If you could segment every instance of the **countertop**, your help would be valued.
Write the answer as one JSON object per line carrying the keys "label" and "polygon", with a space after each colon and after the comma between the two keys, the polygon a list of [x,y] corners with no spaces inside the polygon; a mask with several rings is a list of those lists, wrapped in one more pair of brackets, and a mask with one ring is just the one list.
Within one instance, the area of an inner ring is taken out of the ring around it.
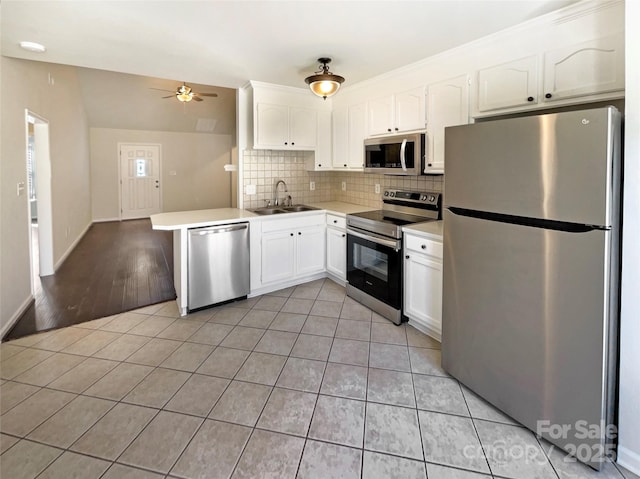
{"label": "countertop", "polygon": [[433,221],[413,224],[402,228],[403,232],[434,238],[438,240],[442,241],[443,233],[443,220]]}
{"label": "countertop", "polygon": [[153,229],[160,230],[176,230],[186,228],[193,228],[244,221],[260,216],[246,210],[235,208],[217,208],[219,209],[198,210],[174,212],[155,214],[150,217]]}
{"label": "countertop", "polygon": [[328,212],[343,215],[356,213],[373,210],[377,208],[375,208],[344,202],[332,201],[330,202],[309,203],[308,205],[325,210]]}
{"label": "countertop", "polygon": [[[300,215],[313,212],[293,213],[271,216],[261,216],[244,209],[234,208],[217,208],[219,209],[198,210],[162,213],[156,214],[150,217],[153,229],[158,230],[176,230],[209,226],[213,226],[222,224],[261,219],[274,218],[274,217],[281,218],[291,215]],[[309,203],[307,205],[323,210],[340,215],[344,215],[359,212],[372,210],[374,208],[349,203],[339,202],[321,202],[319,203]]]}

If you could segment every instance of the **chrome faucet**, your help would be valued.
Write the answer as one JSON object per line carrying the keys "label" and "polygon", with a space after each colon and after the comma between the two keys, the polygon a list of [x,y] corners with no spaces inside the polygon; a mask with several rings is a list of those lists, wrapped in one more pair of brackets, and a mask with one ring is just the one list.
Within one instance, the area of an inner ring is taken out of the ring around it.
{"label": "chrome faucet", "polygon": [[274,205],[277,206],[281,203],[279,203],[278,192],[278,188],[280,184],[284,185],[284,193],[288,192],[287,186],[284,180],[279,180],[275,183],[274,190]]}

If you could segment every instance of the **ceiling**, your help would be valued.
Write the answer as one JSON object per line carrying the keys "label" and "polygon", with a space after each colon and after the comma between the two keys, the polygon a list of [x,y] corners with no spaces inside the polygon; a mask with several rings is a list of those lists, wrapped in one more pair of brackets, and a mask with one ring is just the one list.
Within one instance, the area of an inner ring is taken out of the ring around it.
{"label": "ceiling", "polygon": [[[304,86],[304,78],[318,68],[316,59],[324,55],[333,58],[332,71],[346,78],[345,87],[565,6],[577,0],[531,0],[315,1],[311,0],[283,1],[204,0],[200,1],[101,1],[73,0],[57,1],[3,0],[1,6],[1,34],[2,54],[6,56],[231,88],[239,88],[249,79],[300,87]],[[47,47],[46,53],[36,54],[21,49],[18,43],[24,40],[39,42]]]}

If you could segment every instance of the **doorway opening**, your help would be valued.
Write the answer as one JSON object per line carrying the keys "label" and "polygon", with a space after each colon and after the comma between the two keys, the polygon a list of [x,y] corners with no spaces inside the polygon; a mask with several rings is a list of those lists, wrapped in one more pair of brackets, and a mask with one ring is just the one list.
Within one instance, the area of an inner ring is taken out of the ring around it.
{"label": "doorway opening", "polygon": [[49,124],[47,120],[29,110],[25,110],[26,149],[27,191],[29,205],[28,213],[31,277],[31,289],[32,295],[40,285],[39,276],[54,275],[52,224],[51,173],[49,138]]}

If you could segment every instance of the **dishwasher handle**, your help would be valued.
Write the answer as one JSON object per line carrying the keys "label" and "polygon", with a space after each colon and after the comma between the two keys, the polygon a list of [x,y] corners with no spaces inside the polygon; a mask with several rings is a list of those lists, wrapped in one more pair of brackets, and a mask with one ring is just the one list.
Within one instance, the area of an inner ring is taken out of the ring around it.
{"label": "dishwasher handle", "polygon": [[241,223],[243,224],[231,225],[227,225],[216,227],[212,227],[204,228],[200,230],[194,230],[190,231],[190,234],[194,235],[208,235],[212,234],[225,233],[234,231],[243,230],[248,228],[248,223]]}

